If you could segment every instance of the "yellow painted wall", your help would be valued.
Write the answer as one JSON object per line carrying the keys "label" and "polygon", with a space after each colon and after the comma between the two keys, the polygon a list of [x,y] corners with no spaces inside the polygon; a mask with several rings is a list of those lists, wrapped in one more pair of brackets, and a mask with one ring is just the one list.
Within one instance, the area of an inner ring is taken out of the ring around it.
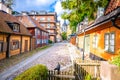
{"label": "yellow painted wall", "polygon": [[[100,26],[95,29],[87,31],[86,34],[86,35],[89,34],[90,36],[90,52],[94,54],[95,54],[95,55],[105,59],[106,60],[112,59],[110,58],[114,56],[115,56],[119,53],[117,52],[120,51],[120,30],[112,26],[110,22],[105,24],[104,24]],[[110,32],[114,32],[115,34],[115,52],[114,53],[106,52],[104,49],[104,37],[105,33],[109,33]],[[94,49],[96,48],[93,48],[93,38],[96,33],[98,36],[98,48]],[[79,34],[78,38],[79,36],[79,45],[77,45],[81,48],[83,48],[83,34]]]}
{"label": "yellow painted wall", "polygon": [[28,40],[28,51],[30,51],[30,37],[28,36],[22,36],[22,53],[26,51],[24,51],[25,47],[25,40]]}
{"label": "yellow painted wall", "polygon": [[[7,35],[1,34],[0,35],[0,41],[6,42],[6,39]],[[0,52],[0,60],[5,58],[6,56],[6,52]]]}
{"label": "yellow painted wall", "polygon": [[83,39],[84,39],[83,35],[79,36],[78,37],[78,41],[79,39],[78,44],[79,49],[80,48],[83,48]]}
{"label": "yellow painted wall", "polygon": [[[18,40],[20,43],[21,37],[20,35],[11,35],[10,40],[11,43],[13,40]],[[20,48],[15,50],[10,50],[10,56],[20,54]]]}

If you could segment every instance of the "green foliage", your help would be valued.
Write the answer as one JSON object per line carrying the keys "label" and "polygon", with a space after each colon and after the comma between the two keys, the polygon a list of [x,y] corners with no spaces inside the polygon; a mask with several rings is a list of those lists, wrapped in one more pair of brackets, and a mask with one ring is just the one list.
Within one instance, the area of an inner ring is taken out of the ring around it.
{"label": "green foliage", "polygon": [[[21,74],[17,76],[14,80],[42,80],[46,80],[48,73],[48,68],[47,70],[46,66],[42,65],[37,65],[35,66],[34,66],[30,68]],[[42,79],[41,78],[42,76]]]}
{"label": "green foliage", "polygon": [[70,26],[73,27],[72,29],[74,33],[75,32],[77,24],[84,20],[85,17],[88,17],[89,21],[95,19],[96,18],[95,14],[97,11],[98,7],[103,7],[103,8],[107,5],[108,1],[109,0],[95,0],[97,1],[93,0],[66,0],[61,2],[62,4],[63,9],[65,9],[69,10],[68,14],[67,12],[63,13],[61,17],[64,19],[68,19],[70,23]]}
{"label": "green foliage", "polygon": [[92,80],[92,76],[89,74],[88,74],[85,76],[85,80]]}
{"label": "green foliage", "polygon": [[54,43],[50,40],[48,40],[48,43],[51,43],[49,44]]}
{"label": "green foliage", "polygon": [[120,69],[120,52],[119,55],[114,57],[113,58],[111,62],[111,63],[117,65]]}
{"label": "green foliage", "polygon": [[65,32],[62,33],[62,38],[63,40],[67,40],[67,33]]}

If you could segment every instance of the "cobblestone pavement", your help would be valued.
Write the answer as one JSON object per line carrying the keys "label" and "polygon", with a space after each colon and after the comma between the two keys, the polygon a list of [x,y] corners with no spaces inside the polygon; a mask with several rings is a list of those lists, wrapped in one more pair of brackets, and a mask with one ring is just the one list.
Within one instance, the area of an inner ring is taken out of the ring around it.
{"label": "cobblestone pavement", "polygon": [[13,66],[13,67],[5,71],[4,73],[0,74],[0,80],[12,80],[13,78],[14,77],[30,67],[35,65],[38,64],[43,64],[47,66],[49,68],[47,69],[53,70],[56,66],[58,62],[61,64],[61,68],[65,68],[64,67],[71,64],[71,60],[69,51],[68,47],[68,43],[55,43],[52,47],[46,50],[39,52],[33,56],[31,58],[27,59],[21,63],[17,64],[17,66]]}

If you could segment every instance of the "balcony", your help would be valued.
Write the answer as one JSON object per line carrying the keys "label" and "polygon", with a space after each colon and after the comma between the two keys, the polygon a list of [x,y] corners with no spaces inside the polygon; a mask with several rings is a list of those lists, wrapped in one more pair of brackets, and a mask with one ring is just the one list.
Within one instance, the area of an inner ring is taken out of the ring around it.
{"label": "balcony", "polygon": [[52,30],[50,29],[54,30],[57,29],[55,26],[53,27],[47,27],[46,30]]}
{"label": "balcony", "polygon": [[54,35],[55,37],[56,33],[49,33],[49,35]]}
{"label": "balcony", "polygon": [[39,23],[56,23],[56,21],[52,21],[40,20]]}

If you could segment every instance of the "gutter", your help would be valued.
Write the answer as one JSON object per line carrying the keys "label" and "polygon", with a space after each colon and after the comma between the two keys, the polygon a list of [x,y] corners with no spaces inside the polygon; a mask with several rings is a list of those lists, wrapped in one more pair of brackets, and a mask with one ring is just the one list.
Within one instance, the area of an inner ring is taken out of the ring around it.
{"label": "gutter", "polygon": [[120,14],[118,13],[115,17],[111,19],[112,23],[113,26],[119,29],[120,29],[120,26],[119,26],[115,23]]}

